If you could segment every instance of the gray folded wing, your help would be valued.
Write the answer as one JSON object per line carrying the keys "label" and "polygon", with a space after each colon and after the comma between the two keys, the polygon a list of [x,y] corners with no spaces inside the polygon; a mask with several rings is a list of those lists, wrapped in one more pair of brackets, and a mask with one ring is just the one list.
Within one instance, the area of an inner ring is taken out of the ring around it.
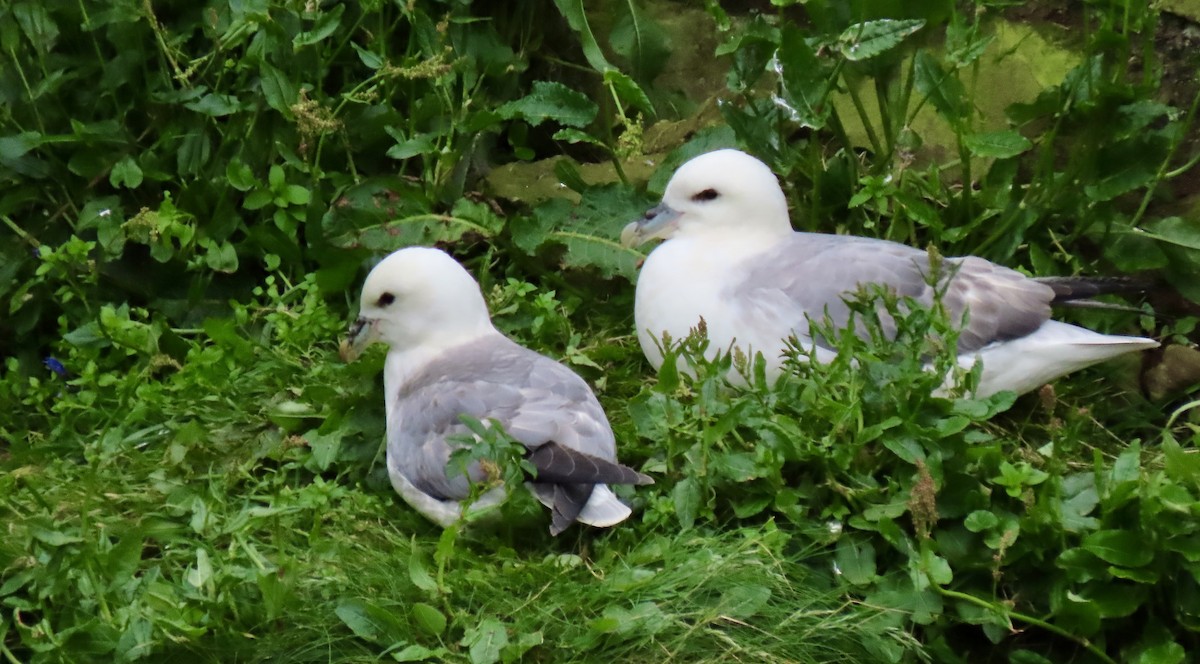
{"label": "gray folded wing", "polygon": [[[539,470],[538,484],[588,485],[557,490],[574,505],[571,521],[591,494],[591,485],[598,483],[637,483],[645,477],[616,463],[614,436],[602,410],[587,384],[569,369],[497,334],[448,351],[412,378],[400,394],[390,424],[389,453],[411,482],[422,491],[443,499],[463,499],[470,493],[467,477],[447,477],[445,467],[456,444],[449,438],[471,434],[458,418],[462,413],[482,421],[497,420],[509,435],[530,449],[530,459]],[[480,481],[485,475],[477,464],[468,469],[472,481]]]}
{"label": "gray folded wing", "polygon": [[[827,313],[836,328],[847,326],[851,312],[844,299],[862,287],[877,284],[928,306],[934,301],[935,287],[930,285],[931,261],[927,252],[893,242],[863,238],[797,232],[767,253],[752,259],[744,278],[732,285],[734,297],[747,308],[747,317],[767,315],[787,321],[799,337],[810,337],[807,317],[819,322]],[[975,351],[993,342],[1022,337],[1039,328],[1049,318],[1054,289],[1017,272],[976,257],[942,259],[935,282],[952,321],[958,323],[969,310],[968,323],[962,328],[958,342],[960,352]],[[880,308],[885,333],[895,335],[894,321]],[[812,341],[823,346],[826,342],[818,338]]]}

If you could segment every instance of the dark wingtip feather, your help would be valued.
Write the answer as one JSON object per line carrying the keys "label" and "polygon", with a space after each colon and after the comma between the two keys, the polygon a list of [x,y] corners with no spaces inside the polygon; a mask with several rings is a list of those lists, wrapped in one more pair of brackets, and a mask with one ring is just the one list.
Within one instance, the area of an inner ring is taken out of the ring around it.
{"label": "dark wingtip feather", "polygon": [[1053,304],[1061,304],[1107,294],[1132,295],[1144,293],[1156,286],[1153,280],[1140,277],[1120,276],[1075,276],[1071,277],[1038,277],[1036,281],[1050,287],[1054,293]]}
{"label": "dark wingtip feather", "polygon": [[653,482],[648,477],[620,463],[599,458],[558,444],[552,441],[541,446],[529,454],[528,458],[537,470],[537,481],[547,483],[620,484],[643,485]]}
{"label": "dark wingtip feather", "polygon": [[555,484],[554,489],[554,497],[552,503],[552,521],[549,532],[554,536],[559,535],[575,522],[590,498],[595,485],[587,484]]}

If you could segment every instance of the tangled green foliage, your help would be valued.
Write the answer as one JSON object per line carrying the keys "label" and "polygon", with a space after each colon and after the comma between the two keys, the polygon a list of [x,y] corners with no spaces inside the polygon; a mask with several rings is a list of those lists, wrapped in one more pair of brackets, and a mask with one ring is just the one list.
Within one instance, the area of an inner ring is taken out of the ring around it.
{"label": "tangled green foliage", "polygon": [[[727,3],[612,3],[439,0],[345,2],[215,1],[194,8],[135,0],[102,3],[14,0],[0,14],[0,360],[0,660],[21,661],[518,661],[1048,661],[1174,663],[1200,648],[1200,466],[1186,396],[1162,409],[1121,388],[1118,367],[1102,367],[1023,399],[930,396],[952,364],[953,328],[942,314],[892,303],[899,336],[826,333],[841,349],[835,362],[814,366],[796,348],[793,374],[769,386],[754,358],[701,359],[702,336],[675,341],[658,376],[649,375],[631,333],[632,283],[641,254],[617,245],[619,229],[654,201],[676,165],[709,148],[738,145],[765,159],[782,178],[798,228],[876,236],[990,258],[1038,274],[1154,271],[1192,302],[1200,298],[1200,233],[1178,185],[1197,163],[1195,82],[1172,76],[1196,61],[1171,59],[1165,15],[1137,3],[1091,2],[1054,17],[1075,30],[1079,64],[1001,119],[984,117],[976,77],[985,59],[1008,57],[996,45],[997,21],[1041,15],[1037,4],[776,0],[767,14]],[[346,367],[333,353],[370,259],[412,243],[446,246],[478,276],[499,328],[573,367],[593,384],[617,431],[622,459],[654,476],[657,484],[626,493],[636,517],[607,532],[577,528],[553,540],[538,507],[518,492],[500,509],[510,516],[438,531],[395,498],[382,465],[381,352]],[[712,104],[666,82],[686,43],[727,68]],[[1197,320],[1186,306],[1168,317],[1079,314],[1090,327],[1139,325],[1162,338],[1187,343]],[[487,175],[508,165],[537,162],[558,186],[550,193],[493,197]],[[728,371],[743,372],[751,388],[729,387]],[[869,330],[877,308],[856,307]],[[948,139],[921,134],[939,123]]]}

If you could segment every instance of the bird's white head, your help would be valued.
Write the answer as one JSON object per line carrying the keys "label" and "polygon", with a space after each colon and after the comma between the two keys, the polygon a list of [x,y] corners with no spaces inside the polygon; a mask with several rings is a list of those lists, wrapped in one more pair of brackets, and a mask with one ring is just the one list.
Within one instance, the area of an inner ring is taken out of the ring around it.
{"label": "bird's white head", "polygon": [[374,267],[365,280],[361,295],[359,316],[350,327],[347,338],[341,345],[342,359],[352,361],[373,342],[380,341],[394,349],[407,350],[429,345],[448,346],[494,331],[479,285],[459,263],[441,250],[422,247],[410,247],[393,252]]}
{"label": "bird's white head", "polygon": [[683,164],[674,174],[668,184],[661,204],[647,211],[643,219],[630,223],[622,232],[621,240],[627,246],[636,246],[653,239],[666,239],[713,231],[763,232],[784,234],[792,232],[786,199],[775,176],[763,162],[744,152],[733,149],[723,149],[700,155]]}

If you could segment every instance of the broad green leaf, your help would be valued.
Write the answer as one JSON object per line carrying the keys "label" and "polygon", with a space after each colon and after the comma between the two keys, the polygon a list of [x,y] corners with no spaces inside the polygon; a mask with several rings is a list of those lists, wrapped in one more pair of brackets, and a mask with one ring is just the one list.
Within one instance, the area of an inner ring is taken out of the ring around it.
{"label": "broad green leaf", "polygon": [[124,187],[130,189],[135,189],[139,187],[143,180],[143,173],[141,169],[133,159],[127,155],[115,164],[110,173],[109,182],[114,187]]}
{"label": "broad green leaf", "polygon": [[386,61],[384,57],[377,54],[362,47],[358,44],[352,41],[350,44],[358,55],[361,62],[371,70],[378,70],[384,65]]}
{"label": "broad green leaf", "polygon": [[418,588],[427,593],[435,593],[438,589],[437,584],[426,568],[424,557],[415,545],[409,558],[409,564],[408,568],[410,581]]}
{"label": "broad green leaf", "polygon": [[740,585],[729,588],[722,593],[718,605],[722,614],[738,619],[744,620],[754,617],[767,604],[772,595],[771,589],[761,585]]}
{"label": "broad green leaf", "polygon": [[207,266],[214,271],[226,273],[232,273],[237,271],[239,263],[235,246],[229,241],[218,242],[209,241],[205,255],[205,261]]}
{"label": "broad green leaf", "polygon": [[776,55],[781,71],[781,96],[791,120],[804,127],[819,129],[825,127],[831,108],[828,99],[833,83],[833,75],[826,63],[819,58],[807,39],[807,33],[795,27],[789,26],[782,31],[780,44]]}
{"label": "broad green leaf", "polygon": [[316,428],[303,434],[303,439],[307,442],[311,452],[311,470],[322,471],[328,470],[340,451],[343,436],[341,432],[336,430],[330,433],[322,433]]}
{"label": "broad green leaf", "polygon": [[966,99],[965,89],[959,79],[943,69],[934,56],[924,50],[919,50],[914,57],[914,78],[915,86],[935,108],[953,126],[958,126],[967,116],[969,109]]}
{"label": "broad green leaf", "polygon": [[403,641],[407,630],[391,611],[382,608],[367,600],[359,598],[346,598],[341,601],[335,610],[336,615],[359,637],[382,646],[392,646]]}
{"label": "broad green leaf", "polygon": [[187,582],[195,588],[200,589],[212,581],[213,573],[213,569],[210,558],[207,551],[203,548],[198,548],[196,552],[196,565],[188,569],[186,577]]}
{"label": "broad green leaf", "polygon": [[952,22],[946,28],[946,57],[956,67],[961,68],[969,65],[978,60],[995,39],[995,34],[982,35],[978,23],[962,23]]}
{"label": "broad green leaf", "polygon": [[262,208],[271,203],[274,198],[273,193],[267,189],[258,189],[246,196],[243,202],[243,208],[250,210],[257,210]]}
{"label": "broad green leaf", "polygon": [[574,144],[581,143],[592,145],[607,150],[607,146],[601,141],[595,138],[585,131],[578,129],[566,127],[559,130],[553,134],[552,139]]}
{"label": "broad green leaf", "polygon": [[319,10],[320,13],[310,30],[299,33],[293,39],[293,49],[297,51],[304,47],[315,44],[329,37],[338,28],[342,15],[346,8],[346,4],[340,3],[335,5],[331,9],[324,11]]}
{"label": "broad green leaf", "polygon": [[239,191],[245,192],[253,188],[259,184],[253,173],[252,169],[240,159],[235,157],[228,162],[226,169],[226,178],[230,185]]}
{"label": "broad green leaf", "polygon": [[666,63],[671,51],[667,36],[662,27],[642,10],[639,2],[628,0],[616,3],[614,9],[618,16],[609,33],[609,42],[614,52],[628,60],[634,76],[643,81],[651,81],[661,72]]}
{"label": "broad green leaf", "polygon": [[844,536],[838,542],[834,559],[838,569],[845,580],[852,585],[863,586],[873,583],[876,579],[877,575],[876,553],[874,547],[868,539],[851,536]]}
{"label": "broad green leaf", "polygon": [[918,31],[924,26],[925,21],[920,19],[905,20],[881,19],[852,25],[844,30],[836,41],[837,47],[844,57],[852,61],[859,61],[869,59],[888,51],[901,43],[904,39]]}
{"label": "broad green leaf", "polygon": [[635,108],[647,116],[652,117],[656,115],[654,108],[646,92],[629,76],[615,69],[604,72],[604,82],[610,86],[621,101]]}
{"label": "broad green leaf", "polygon": [[1111,529],[1094,532],[1083,539],[1081,547],[1104,561],[1114,565],[1129,567],[1140,567],[1148,564],[1153,560],[1155,552],[1153,548],[1146,546],[1145,538],[1138,533],[1128,530]]}
{"label": "broad green leaf", "polygon": [[1139,653],[1135,658],[1131,660],[1131,664],[1179,664],[1187,659],[1186,649],[1175,641],[1168,641],[1148,648]]}
{"label": "broad green leaf", "polygon": [[500,660],[501,651],[508,643],[507,631],[505,625],[495,618],[486,618],[477,625],[467,628],[459,645],[468,647],[468,653],[471,664],[492,664]]}
{"label": "broad green leaf", "polygon": [[178,173],[186,175],[196,175],[200,173],[211,157],[212,145],[204,130],[198,129],[191,133],[185,135],[176,154],[176,166]]}
{"label": "broad green leaf", "polygon": [[279,193],[279,197],[282,201],[281,206],[285,205],[300,206],[307,205],[311,200],[311,192],[306,188],[299,185],[285,185]]}
{"label": "broad green leaf", "polygon": [[68,534],[58,530],[52,530],[40,527],[31,528],[31,532],[34,538],[52,547],[58,547],[70,544],[82,542],[83,538],[77,535]]}
{"label": "broad green leaf", "polygon": [[672,491],[672,496],[676,514],[681,528],[686,530],[693,527],[700,507],[701,493],[698,481],[693,477],[686,477],[677,483]]}
{"label": "broad green leaf", "polygon": [[1150,238],[1161,242],[1194,250],[1200,250],[1200,222],[1186,220],[1180,217],[1172,216],[1161,219],[1150,226],[1150,231],[1135,229],[1131,231],[1138,235]]}
{"label": "broad green leaf", "polygon": [[510,641],[508,645],[503,648],[501,653],[502,661],[507,663],[514,662],[526,661],[525,655],[530,650],[535,647],[543,644],[545,640],[544,634],[540,631],[527,632],[518,634],[515,641]]}
{"label": "broad green leaf", "polygon": [[990,511],[982,510],[977,510],[970,513],[964,521],[965,527],[972,532],[981,532],[994,527],[999,524],[999,520],[997,516]]}
{"label": "broad green leaf", "polygon": [[59,30],[45,4],[40,2],[19,2],[12,6],[11,10],[27,39],[32,43],[39,53],[47,53],[53,48],[59,35]]}
{"label": "broad green leaf", "polygon": [[387,132],[397,138],[397,143],[387,150],[386,156],[393,159],[401,160],[435,152],[437,148],[432,135],[428,134],[418,134],[411,138],[402,138],[392,132],[390,126]]}
{"label": "broad green leaf", "polygon": [[410,609],[417,624],[426,631],[435,636],[441,635],[445,630],[447,623],[447,619],[439,610],[428,604],[420,602],[411,605]]}
{"label": "broad green leaf", "polygon": [[946,559],[934,553],[933,548],[923,544],[921,552],[921,568],[928,576],[929,580],[938,585],[944,586],[950,584],[953,580],[953,574],[950,566]]}
{"label": "broad green leaf", "polygon": [[1130,616],[1144,603],[1148,590],[1146,586],[1108,580],[1091,582],[1079,592],[1080,596],[1090,602],[1102,618],[1120,618]]}
{"label": "broad green leaf", "polygon": [[598,72],[605,72],[614,68],[606,59],[592,31],[585,12],[583,0],[554,0],[556,6],[567,21],[569,26],[579,35],[584,56],[590,66]]}
{"label": "broad green leaf", "polygon": [[1013,129],[999,131],[969,134],[964,137],[964,143],[970,152],[977,157],[1005,159],[1022,153],[1032,148],[1032,143]]}
{"label": "broad green leaf", "polygon": [[287,76],[284,72],[264,59],[260,64],[259,70],[260,76],[260,86],[268,105],[288,119],[292,117],[291,106],[296,103],[298,96],[298,88]]}
{"label": "broad green leaf", "polygon": [[549,119],[568,126],[582,127],[588,124],[596,117],[598,106],[585,95],[557,82],[538,81],[533,84],[533,90],[525,97],[502,105],[498,110],[500,116],[507,119],[520,118],[535,126]]}
{"label": "broad green leaf", "polygon": [[227,95],[210,93],[203,96],[199,101],[183,104],[187,109],[212,117],[224,117],[239,111],[239,99],[233,95]]}
{"label": "broad green leaf", "polygon": [[1061,525],[1065,531],[1078,533],[1096,529],[1100,524],[1096,518],[1089,515],[1099,503],[1099,497],[1094,485],[1094,476],[1089,473],[1078,473],[1064,478],[1062,484],[1062,497],[1058,504],[1061,517]]}
{"label": "broad green leaf", "polygon": [[415,662],[438,661],[445,661],[448,654],[445,649],[441,648],[435,650],[421,645],[412,644],[392,653],[391,658],[397,662]]}

